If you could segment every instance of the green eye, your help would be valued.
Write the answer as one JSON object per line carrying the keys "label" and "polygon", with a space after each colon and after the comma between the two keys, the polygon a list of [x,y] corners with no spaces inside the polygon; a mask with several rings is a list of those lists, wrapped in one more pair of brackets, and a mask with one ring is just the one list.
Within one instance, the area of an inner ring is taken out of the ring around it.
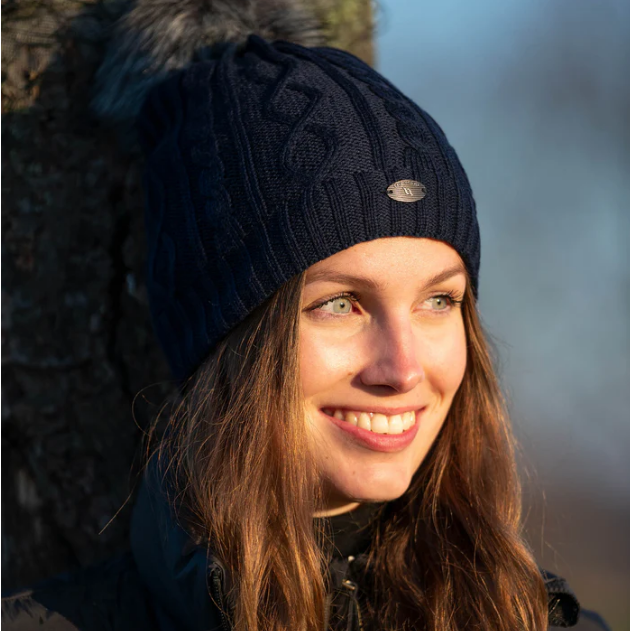
{"label": "green eye", "polygon": [[451,298],[447,295],[440,295],[438,296],[434,296],[428,300],[434,305],[436,311],[446,310],[450,306]]}
{"label": "green eye", "polygon": [[[344,315],[352,313],[352,303],[359,300],[359,296],[350,292],[345,292],[345,293],[334,296],[315,306],[311,309],[322,311],[331,315]],[[323,308],[329,304],[333,305],[333,309],[325,311]]]}
{"label": "green eye", "polygon": [[[331,303],[333,306],[333,313],[341,314],[348,313],[352,310],[352,305],[351,301],[347,298],[338,298],[331,301]],[[340,307],[340,310],[335,309],[336,305]]]}

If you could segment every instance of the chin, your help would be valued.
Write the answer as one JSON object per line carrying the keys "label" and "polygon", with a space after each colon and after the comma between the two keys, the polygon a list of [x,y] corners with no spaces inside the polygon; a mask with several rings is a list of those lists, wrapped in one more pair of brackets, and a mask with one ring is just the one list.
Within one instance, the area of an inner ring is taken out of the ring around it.
{"label": "chin", "polygon": [[394,500],[402,496],[408,490],[411,480],[409,477],[402,478],[398,476],[377,476],[361,479],[358,477],[348,480],[329,480],[336,489],[337,493],[351,501],[362,502],[382,502]]}

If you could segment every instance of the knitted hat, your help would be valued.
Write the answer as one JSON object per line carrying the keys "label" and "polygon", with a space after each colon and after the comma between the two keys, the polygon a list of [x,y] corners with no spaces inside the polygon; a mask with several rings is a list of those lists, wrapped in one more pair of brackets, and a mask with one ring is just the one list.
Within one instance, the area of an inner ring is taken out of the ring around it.
{"label": "knitted hat", "polygon": [[155,331],[177,379],[191,375],[218,342],[285,282],[313,264],[355,244],[383,237],[412,236],[438,239],[451,245],[462,257],[476,293],[480,246],[474,199],[465,172],[439,125],[377,72],[349,53],[331,48],[309,48],[283,41],[270,43],[252,34],[244,46],[226,45],[216,59],[197,62],[171,76],[151,91],[137,123],[147,159],[145,179],[148,250],[147,285]]}

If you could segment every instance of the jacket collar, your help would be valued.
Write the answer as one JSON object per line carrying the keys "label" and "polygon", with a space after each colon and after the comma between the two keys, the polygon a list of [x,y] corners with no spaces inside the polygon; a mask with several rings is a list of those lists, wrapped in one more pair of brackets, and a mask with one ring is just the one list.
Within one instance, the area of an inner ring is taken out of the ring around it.
{"label": "jacket collar", "polygon": [[[160,474],[155,458],[148,464],[133,511],[130,535],[132,552],[143,581],[166,616],[161,622],[163,629],[176,629],[184,631],[196,631],[220,625],[223,616],[222,587],[226,571],[219,560],[205,551],[178,523],[165,492],[169,482]],[[545,570],[541,570],[548,594],[550,624],[565,627],[577,625],[580,608],[579,602],[565,580]],[[331,568],[333,575],[346,575],[349,561],[343,559],[334,559]],[[354,563],[361,566],[365,555],[358,554]]]}
{"label": "jacket collar", "polygon": [[216,592],[216,579],[224,580],[225,570],[218,559],[208,554],[204,548],[198,545],[176,520],[165,490],[168,484],[161,474],[154,457],[147,467],[133,511],[130,532],[132,553],[143,581],[168,621],[161,620],[163,627],[193,631],[209,628],[209,622],[217,619],[218,610],[209,595],[209,591]]}

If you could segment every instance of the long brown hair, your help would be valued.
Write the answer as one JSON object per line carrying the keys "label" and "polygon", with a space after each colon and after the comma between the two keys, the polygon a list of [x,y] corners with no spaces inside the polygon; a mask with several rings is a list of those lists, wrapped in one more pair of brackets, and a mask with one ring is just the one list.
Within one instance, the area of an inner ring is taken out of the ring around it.
{"label": "long brown hair", "polygon": [[[325,620],[326,574],[323,534],[315,529],[313,515],[321,507],[314,466],[310,457],[299,373],[299,329],[305,272],[289,281],[224,339],[189,382],[170,420],[169,438],[160,443],[159,452],[174,467],[187,515],[187,525],[227,565],[231,579],[228,596],[236,631],[321,630]],[[450,630],[491,629],[495,631],[540,630],[548,628],[546,591],[536,564],[521,535],[521,497],[513,450],[513,439],[472,294],[468,286],[462,306],[468,345],[467,369],[442,430],[403,497],[385,504],[379,515],[362,585],[366,607],[382,629]]]}

